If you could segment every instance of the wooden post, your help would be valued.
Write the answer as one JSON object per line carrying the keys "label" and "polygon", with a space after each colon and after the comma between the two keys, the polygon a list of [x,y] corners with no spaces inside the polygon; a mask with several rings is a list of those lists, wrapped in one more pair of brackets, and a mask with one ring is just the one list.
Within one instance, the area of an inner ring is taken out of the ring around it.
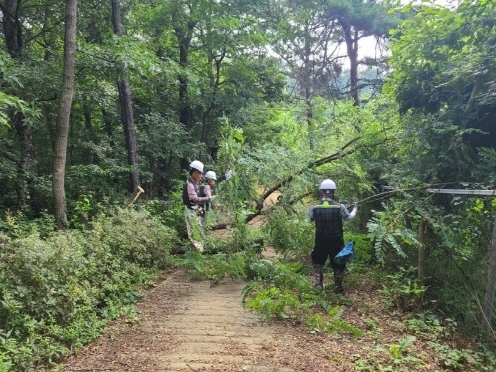
{"label": "wooden post", "polygon": [[492,334],[492,329],[491,325],[492,315],[494,304],[494,298],[496,286],[496,216],[495,218],[493,232],[490,249],[489,265],[488,272],[488,276],[483,306],[482,333],[486,337]]}

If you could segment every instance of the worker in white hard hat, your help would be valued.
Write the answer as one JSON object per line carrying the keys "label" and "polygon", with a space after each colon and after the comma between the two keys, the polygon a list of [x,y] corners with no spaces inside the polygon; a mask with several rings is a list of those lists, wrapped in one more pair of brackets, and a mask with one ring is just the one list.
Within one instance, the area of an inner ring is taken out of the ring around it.
{"label": "worker in white hard hat", "polygon": [[318,204],[311,206],[309,213],[309,220],[315,223],[316,232],[315,235],[315,244],[311,255],[315,276],[315,283],[314,287],[318,289],[323,289],[324,275],[324,265],[329,257],[334,275],[334,292],[340,293],[344,292],[343,283],[345,264],[338,264],[334,262],[334,258],[344,246],[343,231],[343,220],[348,221],[355,217],[357,210],[356,203],[350,213],[345,205],[341,204],[335,200],[336,183],[329,179],[325,179],[320,185],[320,201]]}
{"label": "worker in white hard hat", "polygon": [[183,188],[183,192],[182,196],[185,207],[185,217],[188,235],[194,246],[200,251],[204,250],[203,244],[204,234],[201,224],[201,219],[204,215],[204,205],[212,199],[212,196],[200,196],[199,187],[199,183],[203,177],[204,164],[197,160],[193,160],[189,166],[189,172],[190,178]]}
{"label": "worker in white hard hat", "polygon": [[[200,187],[199,192],[199,197],[209,197],[211,200],[213,197],[213,190],[215,186],[217,178],[216,173],[212,171],[209,171],[204,174],[205,184]],[[204,214],[202,217],[201,221],[204,227],[208,227],[212,222],[212,218],[207,218],[207,213],[211,208],[211,203],[210,201],[204,204]],[[209,217],[212,213],[208,213]]]}
{"label": "worker in white hard hat", "polygon": [[211,197],[213,194],[213,190],[215,186],[217,178],[216,173],[212,171],[207,171],[209,172],[206,172],[204,177],[206,181],[206,183],[203,188],[203,194],[206,196]]}

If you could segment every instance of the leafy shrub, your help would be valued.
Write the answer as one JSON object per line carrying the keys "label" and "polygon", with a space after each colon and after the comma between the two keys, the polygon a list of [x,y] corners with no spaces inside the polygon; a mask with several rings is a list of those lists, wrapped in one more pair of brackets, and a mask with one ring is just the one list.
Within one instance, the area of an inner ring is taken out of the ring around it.
{"label": "leafy shrub", "polygon": [[333,306],[328,312],[326,317],[320,313],[315,313],[309,316],[306,321],[307,327],[312,333],[319,333],[323,331],[326,331],[332,334],[335,334],[345,332],[350,333],[356,337],[361,336],[362,332],[357,328],[347,323],[340,318],[344,310],[344,306]]}
{"label": "leafy shrub", "polygon": [[355,241],[355,251],[356,253],[354,258],[353,263],[358,263],[367,264],[371,261],[374,254],[374,248],[372,243],[369,239],[366,234],[353,233],[349,232],[345,232],[345,236],[344,237],[345,243],[351,240]]}
{"label": "leafy shrub", "polygon": [[44,239],[35,234],[0,244],[0,358],[4,366],[12,365],[18,370],[32,370],[38,365],[53,362],[97,337],[102,331],[107,321],[118,316],[140,297],[139,287],[152,278],[158,268],[165,268],[171,261],[169,252],[176,239],[175,233],[152,218],[145,212],[137,212],[131,209],[115,210],[112,216],[99,216],[93,223],[94,230],[85,231],[73,230],[55,233]]}
{"label": "leafy shrub", "polygon": [[[265,320],[280,319],[290,319],[296,322],[305,322],[310,332],[318,333],[324,331],[331,333],[349,332],[357,337],[361,334],[360,330],[340,319],[344,309],[344,306],[335,306],[328,301],[333,299],[325,292],[316,292],[306,275],[302,272],[303,266],[300,262],[285,264],[278,261],[273,262],[267,259],[251,260],[249,267],[249,276],[253,278],[245,287],[242,292],[242,298],[244,303],[253,310],[260,313]],[[326,315],[321,313],[326,311]],[[250,295],[251,299],[247,300]]]}
{"label": "leafy shrub", "polygon": [[282,288],[288,288],[300,292],[307,292],[313,287],[306,276],[302,274],[303,266],[300,262],[284,264],[278,261],[271,261],[267,259],[261,259],[259,260],[254,260],[249,264],[248,271],[248,276],[258,281],[264,281],[270,283],[274,283],[275,286]]}
{"label": "leafy shrub", "polygon": [[270,239],[276,252],[287,258],[300,258],[307,256],[313,245],[314,233],[314,225],[308,222],[304,216],[297,216],[280,213],[273,216],[269,221],[267,226]]}
{"label": "leafy shrub", "polygon": [[190,280],[195,280],[210,279],[213,285],[219,284],[221,280],[228,276],[232,279],[246,278],[245,267],[245,256],[243,253],[229,254],[221,253],[211,256],[205,256],[196,250],[194,251],[187,251],[184,256],[183,260],[179,261],[181,265],[185,266],[187,271],[190,275]]}
{"label": "leafy shrub", "polygon": [[46,237],[55,231],[56,227],[55,221],[53,215],[43,212],[40,218],[34,219],[30,219],[20,211],[12,212],[7,209],[3,219],[0,219],[0,229],[8,238],[12,239],[23,238],[31,235],[36,234],[43,238]]}
{"label": "leafy shrub", "polygon": [[167,226],[177,231],[177,236],[183,236],[187,234],[184,218],[184,205],[182,201],[182,189],[183,183],[178,182],[173,189],[168,195],[167,200],[150,200],[144,203],[145,209],[153,216],[159,219],[163,225]]}
{"label": "leafy shrub", "polygon": [[410,311],[420,305],[420,301],[427,288],[427,287],[419,285],[417,281],[414,277],[417,268],[411,267],[407,269],[400,267],[398,272],[395,274],[386,276],[387,281],[380,292],[387,296],[390,306],[401,309],[405,311]]}
{"label": "leafy shrub", "polygon": [[290,318],[300,321],[302,317],[308,312],[309,305],[306,303],[301,303],[295,295],[288,289],[282,289],[275,287],[270,287],[258,291],[254,298],[247,302],[247,306],[253,310],[262,314],[263,320],[271,320],[275,318],[283,319]]}
{"label": "leafy shrub", "polygon": [[112,216],[108,217],[102,216],[93,223],[93,231],[97,239],[103,239],[100,243],[109,247],[110,251],[114,252],[129,262],[136,263],[145,267],[155,267],[161,269],[165,268],[168,264],[170,258],[169,254],[172,248],[179,243],[175,231],[154,219],[146,212],[139,212],[128,208],[119,210]]}

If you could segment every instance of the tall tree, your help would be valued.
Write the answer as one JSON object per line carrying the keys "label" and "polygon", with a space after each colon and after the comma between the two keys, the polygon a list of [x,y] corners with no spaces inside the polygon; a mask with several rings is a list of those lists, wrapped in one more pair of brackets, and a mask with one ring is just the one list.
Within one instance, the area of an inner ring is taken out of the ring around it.
{"label": "tall tree", "polygon": [[342,31],[341,40],[345,43],[350,66],[350,92],[356,106],[360,106],[360,87],[358,75],[359,73],[358,69],[361,62],[358,58],[359,44],[362,39],[368,37],[374,37],[378,40],[383,40],[388,38],[388,32],[397,25],[397,19],[396,15],[388,13],[388,9],[384,2],[375,0],[331,0],[325,6],[325,17],[326,23],[338,23]]}
{"label": "tall tree", "polygon": [[65,169],[66,165],[70,115],[74,93],[74,80],[76,47],[77,13],[78,0],[67,0],[66,7],[65,25],[64,58],[63,77],[60,92],[60,99],[58,112],[56,122],[56,137],[54,155],[54,162],[52,188],[54,200],[54,209],[56,222],[59,229],[65,229],[67,222],[67,213],[65,193]]}
{"label": "tall tree", "polygon": [[[117,83],[121,108],[121,116],[128,156],[128,163],[132,168],[130,176],[130,183],[131,191],[136,190],[140,183],[138,167],[136,138],[134,118],[131,95],[131,90],[129,82],[125,77]],[[125,35],[121,19],[121,9],[119,0],[112,0],[112,22],[115,33],[119,36]]]}
{"label": "tall tree", "polygon": [[267,32],[271,41],[271,48],[280,56],[284,70],[290,78],[290,91],[296,99],[302,102],[302,121],[306,122],[309,135],[309,146],[311,150],[315,151],[315,141],[314,134],[316,127],[315,97],[323,96],[329,99],[337,98],[336,80],[341,71],[341,67],[337,53],[339,36],[336,32],[337,27],[332,23],[323,23],[324,1],[320,0],[304,1],[285,0],[273,3],[273,7],[262,10],[267,14],[259,17],[270,17],[271,22],[267,22]]}
{"label": "tall tree", "polygon": [[0,3],[0,9],[2,12],[2,24],[6,43],[8,50],[12,57],[16,59],[21,57],[23,45],[22,24],[19,14],[19,6],[21,1],[15,0],[5,0]]}

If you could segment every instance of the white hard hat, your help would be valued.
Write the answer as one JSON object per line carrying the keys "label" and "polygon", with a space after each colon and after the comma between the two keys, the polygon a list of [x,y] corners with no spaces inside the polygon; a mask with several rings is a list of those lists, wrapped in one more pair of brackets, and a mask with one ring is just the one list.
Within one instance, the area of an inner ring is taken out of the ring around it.
{"label": "white hard hat", "polygon": [[203,163],[197,160],[195,160],[190,163],[189,167],[197,170],[203,173],[204,165]]}
{"label": "white hard hat", "polygon": [[206,171],[205,178],[214,180],[218,179],[216,177],[216,173],[212,171],[208,171],[207,173]]}
{"label": "white hard hat", "polygon": [[336,190],[336,186],[335,182],[329,179],[325,179],[320,185],[319,189],[322,190]]}

